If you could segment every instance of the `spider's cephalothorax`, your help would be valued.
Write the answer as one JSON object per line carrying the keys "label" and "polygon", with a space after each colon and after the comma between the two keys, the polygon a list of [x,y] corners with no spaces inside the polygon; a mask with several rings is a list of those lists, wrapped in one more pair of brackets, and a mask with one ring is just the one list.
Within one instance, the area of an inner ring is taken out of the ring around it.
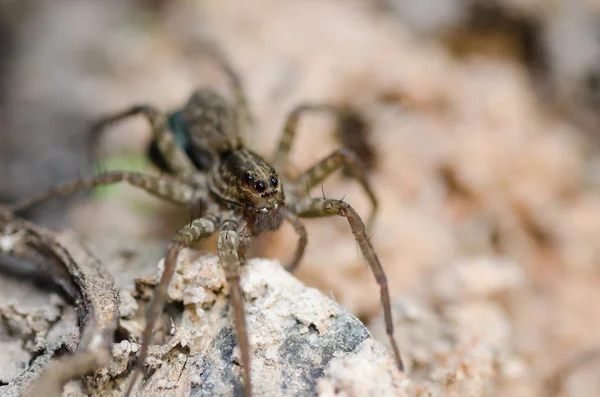
{"label": "spider's cephalothorax", "polygon": [[[260,156],[244,147],[241,137],[237,134],[240,122],[233,108],[217,93],[205,89],[194,93],[183,109],[170,115],[168,121],[178,146],[185,149],[188,156],[199,172],[208,172],[206,180],[208,189],[216,201],[242,213],[253,236],[267,230],[277,230],[284,221],[284,197],[283,187],[275,169]],[[160,167],[167,162],[161,158],[154,163]],[[168,167],[162,166],[163,170],[173,173]],[[151,148],[156,146],[156,138],[151,144]]]}
{"label": "spider's cephalothorax", "polygon": [[283,188],[274,168],[256,154],[244,148],[232,151],[221,153],[214,171],[209,176],[208,185],[210,190],[217,198],[242,209],[252,234],[257,235],[266,230],[277,230],[284,221],[285,199]]}
{"label": "spider's cephalothorax", "polygon": [[353,152],[343,148],[334,151],[322,160],[293,179],[282,180],[297,127],[300,115],[307,111],[328,112],[342,118],[345,111],[330,105],[300,105],[289,114],[276,150],[269,162],[245,147],[240,132],[251,129],[251,118],[240,80],[219,52],[212,53],[232,82],[234,97],[233,105],[214,92],[205,89],[195,92],[182,109],[166,114],[148,105],[135,106],[125,111],[103,119],[94,127],[97,132],[109,124],[133,115],[143,114],[151,124],[153,135],[149,152],[153,162],[168,175],[158,176],[129,172],[104,172],[90,178],[56,187],[37,197],[12,206],[15,212],[22,211],[44,200],[81,189],[122,181],[143,189],[156,196],[181,205],[201,205],[205,209],[201,217],[193,220],[175,234],[166,252],[163,272],[147,311],[147,323],[142,335],[142,343],[138,359],[127,394],[131,392],[145,360],[152,331],[161,312],[168,287],[175,270],[177,256],[182,247],[191,247],[216,232],[220,235],[217,242],[218,254],[230,287],[230,296],[241,353],[241,363],[244,368],[244,389],[247,396],[251,395],[250,357],[240,281],[240,266],[251,236],[256,236],[265,231],[278,229],[285,221],[289,222],[299,235],[299,243],[291,261],[286,267],[291,272],[300,263],[307,241],[307,233],[300,219],[339,216],[346,218],[363,255],[379,284],[387,331],[398,367],[403,368],[399,351],[393,335],[393,326],[387,282],[383,269],[367,235],[365,225],[354,209],[342,200],[308,197],[309,191],[320,184],[333,172],[343,167],[360,183],[371,201],[373,208],[370,220],[376,212],[377,201],[364,172]]}

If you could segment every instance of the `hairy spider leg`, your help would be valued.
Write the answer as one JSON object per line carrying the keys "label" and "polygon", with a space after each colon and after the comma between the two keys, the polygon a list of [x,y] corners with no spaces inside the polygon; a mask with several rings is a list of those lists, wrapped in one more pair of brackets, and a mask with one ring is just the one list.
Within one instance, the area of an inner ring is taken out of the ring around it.
{"label": "hairy spider leg", "polygon": [[345,166],[350,171],[352,176],[359,182],[361,186],[368,196],[372,206],[372,209],[367,222],[367,228],[371,230],[378,207],[378,201],[370,184],[363,167],[361,167],[360,162],[356,155],[348,149],[344,148],[339,148],[300,175],[294,182],[294,189],[300,193],[303,189],[309,191],[320,184],[335,171]]}
{"label": "hairy spider leg", "polygon": [[100,119],[93,125],[91,130],[93,144],[97,141],[100,134],[106,127],[120,120],[137,115],[143,115],[149,122],[152,130],[152,134],[158,149],[172,172],[184,179],[190,177],[195,171],[194,165],[185,152],[183,148],[179,146],[173,133],[169,132],[168,120],[166,115],[162,112],[149,105],[136,105],[126,110]]}
{"label": "hairy spider leg", "polygon": [[339,111],[337,107],[327,104],[302,104],[295,107],[288,115],[284,125],[283,132],[280,138],[275,152],[272,157],[271,162],[277,167],[283,169],[288,162],[291,149],[298,127],[300,116],[305,113],[310,112],[321,112],[332,113],[337,116]]}
{"label": "hairy spider leg", "polygon": [[298,244],[292,258],[289,262],[285,267],[289,272],[293,272],[298,266],[304,254],[307,245],[308,239],[308,234],[306,229],[304,225],[298,217],[290,211],[286,211],[285,218],[293,227],[295,231],[299,237]]}
{"label": "hairy spider leg", "polygon": [[168,288],[176,268],[177,260],[178,255],[182,248],[188,247],[191,248],[201,240],[210,236],[216,231],[220,221],[217,214],[218,208],[213,207],[208,210],[205,217],[194,220],[189,224],[180,229],[174,237],[168,247],[164,262],[164,268],[159,283],[155,288],[153,296],[146,312],[146,325],[142,334],[140,352],[131,376],[130,382],[125,395],[126,397],[130,395],[142,370],[147,354],[152,334],[154,327],[163,308]]}
{"label": "hairy spider leg", "polygon": [[354,236],[359,246],[364,257],[371,269],[380,288],[381,303],[383,307],[386,326],[386,332],[392,346],[398,369],[403,372],[404,368],[399,349],[394,338],[394,334],[390,300],[386,276],[375,251],[367,236],[365,225],[355,210],[348,204],[340,200],[321,198],[308,198],[291,204],[290,209],[300,217],[307,218],[317,218],[333,216],[338,216],[345,217],[348,221]]}
{"label": "hairy spider leg", "polygon": [[250,131],[254,123],[245,91],[243,87],[242,80],[238,73],[234,70],[231,64],[222,51],[216,44],[216,43],[205,41],[203,43],[204,51],[213,58],[220,68],[223,70],[229,81],[233,92],[234,100],[234,106],[237,122],[237,131],[242,132]]}
{"label": "hairy spider leg", "polygon": [[[127,391],[126,396],[130,395],[145,360],[152,332],[162,308],[167,290],[175,270],[177,255],[182,247],[192,247],[200,240],[214,233],[219,223],[218,213],[218,205],[208,209],[205,217],[193,221],[179,231],[170,244],[165,259],[164,271],[147,311],[147,323],[142,336],[140,354]],[[165,178],[130,172],[115,172],[102,173],[91,178],[77,181],[56,187],[35,198],[17,204],[12,207],[14,213],[25,210],[50,198],[71,193],[78,190],[125,181],[134,186],[139,187],[156,196],[180,204],[188,204],[197,202],[199,192],[186,184]],[[251,396],[249,345],[241,296],[241,290],[239,284],[239,270],[225,264],[232,263],[229,256],[221,260],[226,270],[227,279],[230,283],[230,297],[235,316],[236,326],[245,374],[244,379],[246,395]],[[219,252],[229,253],[228,241],[221,242],[221,235],[219,241]],[[231,231],[226,227],[229,223],[224,222],[223,235],[229,236]],[[236,248],[241,247],[237,230],[235,236]],[[236,250],[237,265],[239,269],[239,259]],[[239,223],[235,221],[236,228]]]}
{"label": "hairy spider leg", "polygon": [[240,348],[241,358],[244,374],[244,396],[251,397],[252,393],[251,384],[251,369],[250,344],[248,335],[244,309],[244,303],[240,281],[240,259],[239,254],[244,252],[241,248],[243,244],[240,225],[238,220],[232,214],[223,218],[217,244],[219,258],[224,269],[228,285],[230,289],[229,294],[230,303],[233,309],[237,335]]}
{"label": "hairy spider leg", "polygon": [[[372,206],[372,210],[367,222],[368,229],[371,229],[378,209],[378,201],[368,181],[365,170],[355,153],[346,148],[340,148],[301,175],[296,183],[298,189],[310,190],[319,184],[332,173],[341,168],[345,167],[350,171],[350,175],[359,182],[368,196]],[[276,150],[272,158],[272,163],[279,169],[284,171],[298,127],[299,119],[301,115],[307,112],[321,112],[330,113],[336,116],[340,122],[347,116],[347,111],[333,105],[325,104],[305,104],[295,107],[289,114],[286,121]]]}
{"label": "hairy spider leg", "polygon": [[36,397],[40,396],[55,397],[59,397],[63,395],[64,386],[68,381],[90,373],[100,367],[109,363],[111,359],[99,359],[97,351],[82,350],[68,356],[62,357],[56,361],[51,363],[40,378],[32,385],[25,395],[25,397]]}
{"label": "hairy spider leg", "polygon": [[115,171],[107,171],[88,178],[68,183],[51,188],[38,196],[28,199],[22,200],[14,204],[11,208],[14,213],[22,212],[36,205],[55,197],[67,195],[78,191],[104,185],[126,182],[131,185],[145,190],[151,194],[165,200],[178,204],[189,204],[195,202],[202,193],[190,186],[174,179],[163,176],[155,176],[133,172]]}

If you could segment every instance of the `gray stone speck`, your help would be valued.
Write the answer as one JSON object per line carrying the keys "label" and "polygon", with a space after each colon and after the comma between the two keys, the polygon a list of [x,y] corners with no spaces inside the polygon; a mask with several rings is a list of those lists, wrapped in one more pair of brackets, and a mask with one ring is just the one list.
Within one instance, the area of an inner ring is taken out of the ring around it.
{"label": "gray stone speck", "polygon": [[303,334],[298,331],[300,327],[296,327],[292,330],[288,330],[288,335],[279,348],[282,365],[282,390],[288,392],[292,395],[316,395],[316,380],[323,375],[323,370],[337,351],[345,353],[353,351],[361,342],[370,337],[369,333],[360,321],[347,312],[343,312],[321,336],[313,325],[309,327],[309,332]]}
{"label": "gray stone speck", "polygon": [[[225,385],[233,386],[232,396],[243,396],[243,389],[241,381],[233,372],[234,363],[233,360],[233,354],[234,350],[237,345],[237,337],[235,331],[231,328],[223,328],[218,334],[211,344],[209,353],[203,362],[203,369],[201,377],[202,382],[199,386],[192,389],[190,396],[211,396],[228,394]],[[215,382],[217,378],[221,382]]]}

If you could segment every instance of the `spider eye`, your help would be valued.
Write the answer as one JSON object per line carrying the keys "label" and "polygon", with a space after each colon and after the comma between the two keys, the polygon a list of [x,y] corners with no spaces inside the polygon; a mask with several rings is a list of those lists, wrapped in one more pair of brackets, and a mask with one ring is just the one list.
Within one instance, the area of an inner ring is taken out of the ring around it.
{"label": "spider eye", "polygon": [[266,186],[263,181],[258,181],[254,186],[256,190],[260,193],[264,192],[266,188]]}
{"label": "spider eye", "polygon": [[271,186],[273,187],[277,186],[278,181],[276,177],[272,176],[270,179]]}
{"label": "spider eye", "polygon": [[254,181],[254,176],[251,174],[247,174],[245,178],[246,182],[250,183]]}
{"label": "spider eye", "polygon": [[270,173],[274,174],[275,173],[275,169],[274,168],[270,168]]}

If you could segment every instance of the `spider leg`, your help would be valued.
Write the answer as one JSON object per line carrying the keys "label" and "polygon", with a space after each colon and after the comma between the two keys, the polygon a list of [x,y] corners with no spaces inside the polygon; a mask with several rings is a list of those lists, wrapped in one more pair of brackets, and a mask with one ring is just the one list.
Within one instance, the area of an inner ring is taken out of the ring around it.
{"label": "spider leg", "polygon": [[232,67],[229,61],[221,51],[215,49],[210,52],[221,68],[222,68],[229,80],[234,94],[234,103],[238,124],[238,131],[245,131],[250,129],[254,123],[245,91],[243,87],[242,81],[240,76]]}
{"label": "spider leg", "polygon": [[391,306],[386,276],[374,249],[367,235],[365,226],[357,212],[348,204],[340,200],[320,198],[309,198],[297,202],[290,205],[290,209],[300,217],[310,218],[314,218],[334,216],[340,216],[345,217],[348,221],[354,236],[360,247],[362,253],[373,273],[380,288],[380,292],[386,326],[386,332],[389,338],[399,370],[403,371],[403,365],[399,349],[393,335],[393,324],[391,310]]}
{"label": "spider leg", "polygon": [[108,171],[85,179],[72,182],[57,186],[49,189],[45,192],[35,197],[17,202],[11,208],[14,213],[22,212],[32,207],[52,198],[69,194],[80,190],[92,188],[97,186],[125,182],[145,190],[151,194],[166,200],[179,204],[188,204],[196,200],[199,192],[192,187],[188,185],[171,178],[161,177],[133,172],[113,171]]}
{"label": "spider leg", "polygon": [[345,166],[350,171],[352,176],[358,181],[368,196],[372,206],[372,209],[367,222],[367,227],[371,230],[378,207],[378,201],[370,184],[363,167],[361,166],[360,161],[354,153],[348,149],[344,148],[339,148],[312,167],[307,170],[298,177],[294,183],[296,191],[309,191],[320,184],[335,171]]}
{"label": "spider leg", "polygon": [[218,254],[225,272],[230,291],[230,301],[234,312],[235,324],[240,348],[241,358],[244,374],[244,396],[249,397],[252,395],[251,390],[251,373],[250,346],[245,318],[244,305],[240,280],[240,260],[239,256],[240,248],[239,224],[235,218],[229,217],[222,222],[221,229],[218,240]]}
{"label": "spider leg", "polygon": [[140,352],[127,390],[125,396],[129,396],[143,367],[148,351],[153,329],[163,308],[164,303],[168,288],[176,268],[177,258],[181,249],[187,247],[192,247],[201,240],[213,234],[217,228],[219,221],[214,208],[209,210],[205,217],[193,220],[191,223],[179,230],[172,240],[168,247],[164,262],[164,269],[159,282],[154,291],[153,297],[146,311],[146,325],[142,334]]}
{"label": "spider leg", "polygon": [[148,121],[152,129],[152,134],[158,149],[163,156],[169,168],[174,173],[184,178],[192,174],[195,168],[193,164],[184,151],[177,143],[173,134],[169,130],[167,116],[162,112],[149,105],[137,105],[123,111],[100,119],[92,126],[92,143],[96,142],[101,132],[108,126],[123,119],[137,115],[143,115]]}
{"label": "spider leg", "polygon": [[202,52],[207,54],[213,59],[226,75],[233,92],[234,100],[234,105],[237,122],[238,131],[243,132],[251,129],[254,123],[245,91],[243,87],[242,80],[240,76],[231,65],[231,63],[222,50],[216,43],[210,40],[204,39],[199,43],[202,48]]}
{"label": "spider leg", "polygon": [[276,150],[271,160],[272,163],[278,168],[282,168],[289,160],[289,153],[298,128],[299,119],[302,114],[308,112],[325,112],[332,113],[339,116],[340,111],[336,106],[325,104],[303,104],[294,108],[288,115]]}
{"label": "spider leg", "polygon": [[296,250],[292,259],[285,267],[289,272],[293,272],[299,264],[304,254],[305,250],[307,244],[308,236],[305,226],[297,216],[290,212],[286,212],[285,219],[289,221],[294,228],[299,237],[298,244]]}

